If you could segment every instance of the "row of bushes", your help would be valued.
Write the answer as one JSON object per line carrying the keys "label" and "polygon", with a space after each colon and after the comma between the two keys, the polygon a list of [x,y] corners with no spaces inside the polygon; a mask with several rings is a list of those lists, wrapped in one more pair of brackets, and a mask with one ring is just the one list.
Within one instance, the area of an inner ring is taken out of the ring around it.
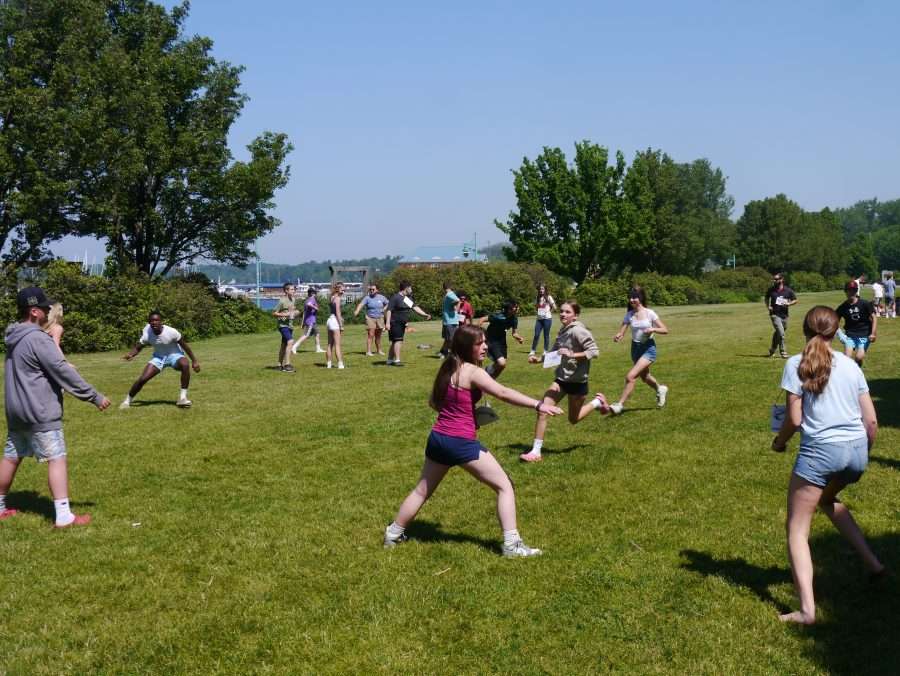
{"label": "row of bushes", "polygon": [[[654,273],[643,273],[630,276],[589,280],[578,286],[574,294],[579,303],[586,307],[614,307],[625,306],[627,293],[634,284],[639,284],[644,288],[649,303],[656,305],[677,305],[752,302],[760,302],[772,283],[772,274],[760,267],[749,267],[705,273],[697,279],[685,276],[671,276]],[[814,292],[841,289],[847,280],[842,276],[827,278],[816,272],[794,272],[786,275],[786,283],[797,292]]]}
{"label": "row of bushes", "polygon": [[[69,352],[100,351],[118,349],[135,343],[145,325],[148,313],[155,308],[162,313],[164,322],[178,328],[187,340],[230,334],[240,334],[271,330],[273,323],[271,315],[244,301],[221,298],[206,276],[199,275],[161,280],[151,280],[145,277],[125,276],[110,278],[84,275],[79,266],[62,261],[56,261],[47,266],[38,282],[50,297],[62,303],[64,310],[64,351]],[[0,304],[0,312],[5,325],[16,319],[15,298],[9,293]]]}

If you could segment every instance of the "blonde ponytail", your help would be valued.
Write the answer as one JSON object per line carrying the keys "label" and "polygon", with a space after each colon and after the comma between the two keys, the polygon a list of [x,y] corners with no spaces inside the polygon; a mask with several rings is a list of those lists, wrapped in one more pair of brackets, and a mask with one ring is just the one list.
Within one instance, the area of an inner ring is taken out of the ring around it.
{"label": "blonde ponytail", "polygon": [[803,351],[798,369],[798,375],[801,381],[803,390],[815,395],[821,394],[825,389],[829,381],[831,373],[833,358],[830,344],[838,328],[839,319],[836,313],[831,308],[824,306],[815,306],[805,316],[803,329],[808,341]]}

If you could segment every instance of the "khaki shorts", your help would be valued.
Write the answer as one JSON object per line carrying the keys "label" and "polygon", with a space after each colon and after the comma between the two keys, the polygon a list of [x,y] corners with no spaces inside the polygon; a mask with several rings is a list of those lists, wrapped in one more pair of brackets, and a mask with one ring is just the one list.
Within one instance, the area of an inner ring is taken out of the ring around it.
{"label": "khaki shorts", "polygon": [[383,318],[371,318],[367,316],[366,319],[366,326],[368,330],[382,330],[383,332],[385,326]]}

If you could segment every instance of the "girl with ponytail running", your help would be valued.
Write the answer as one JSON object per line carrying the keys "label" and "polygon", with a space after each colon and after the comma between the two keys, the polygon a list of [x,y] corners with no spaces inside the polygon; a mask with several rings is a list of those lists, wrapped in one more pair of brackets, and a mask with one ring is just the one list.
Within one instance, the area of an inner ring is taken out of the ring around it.
{"label": "girl with ponytail running", "polygon": [[846,485],[857,482],[864,472],[877,432],[876,414],[864,375],[855,361],[830,348],[839,324],[838,314],[826,306],[816,306],[806,314],[803,327],[807,342],[802,354],[791,357],[785,365],[781,386],[787,393],[788,415],[771,448],[781,453],[798,426],[802,431],[800,447],[788,488],[787,542],[794,583],[800,600],[801,610],[781,615],[781,621],[811,624],[815,623],[815,604],[813,590],[813,567],[808,539],[812,517],[817,507],[825,513],[839,531],[857,551],[871,576],[883,575],[886,569],[875,556],[847,507],[836,496]]}
{"label": "girl with ponytail running", "polygon": [[429,403],[439,414],[427,441],[424,464],[418,484],[402,503],[393,522],[387,528],[384,535],[384,548],[391,548],[406,540],[405,530],[453,466],[460,466],[475,478],[493,489],[497,496],[497,513],[503,533],[503,556],[508,557],[528,557],[542,554],[541,550],[525,545],[517,530],[515,496],[511,481],[497,460],[477,439],[474,406],[484,392],[513,405],[533,408],[543,415],[556,415],[563,412],[551,402],[541,401],[499,384],[480,368],[488,348],[482,328],[472,325],[461,325],[453,334],[449,355],[441,366],[435,379]]}

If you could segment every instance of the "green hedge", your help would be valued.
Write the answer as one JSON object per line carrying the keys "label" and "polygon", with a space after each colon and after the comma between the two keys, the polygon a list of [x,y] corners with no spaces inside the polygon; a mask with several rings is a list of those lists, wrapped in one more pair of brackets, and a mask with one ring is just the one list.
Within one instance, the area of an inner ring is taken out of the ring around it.
{"label": "green hedge", "polygon": [[379,287],[385,295],[389,296],[397,292],[401,280],[407,280],[413,285],[413,297],[422,308],[434,316],[439,316],[444,295],[442,285],[447,280],[456,292],[463,291],[467,292],[475,314],[480,316],[498,309],[506,299],[511,298],[521,303],[521,315],[533,315],[537,284],[544,283],[552,296],[560,302],[571,294],[571,284],[541,265],[501,262],[491,263],[464,263],[452,266],[404,268],[397,268],[388,276],[378,280]]}
{"label": "green hedge", "polygon": [[[111,278],[84,275],[79,266],[56,260],[48,266],[39,282],[50,297],[62,303],[64,311],[63,323],[65,328],[63,347],[66,352],[82,352],[120,349],[136,342],[151,310],[156,309],[162,313],[164,322],[177,328],[187,340],[237,333],[252,333],[272,329],[273,317],[246,301],[222,298],[208,279],[202,275],[156,280],[135,276],[122,276]],[[15,320],[15,299],[8,295],[0,306],[5,324]]]}

